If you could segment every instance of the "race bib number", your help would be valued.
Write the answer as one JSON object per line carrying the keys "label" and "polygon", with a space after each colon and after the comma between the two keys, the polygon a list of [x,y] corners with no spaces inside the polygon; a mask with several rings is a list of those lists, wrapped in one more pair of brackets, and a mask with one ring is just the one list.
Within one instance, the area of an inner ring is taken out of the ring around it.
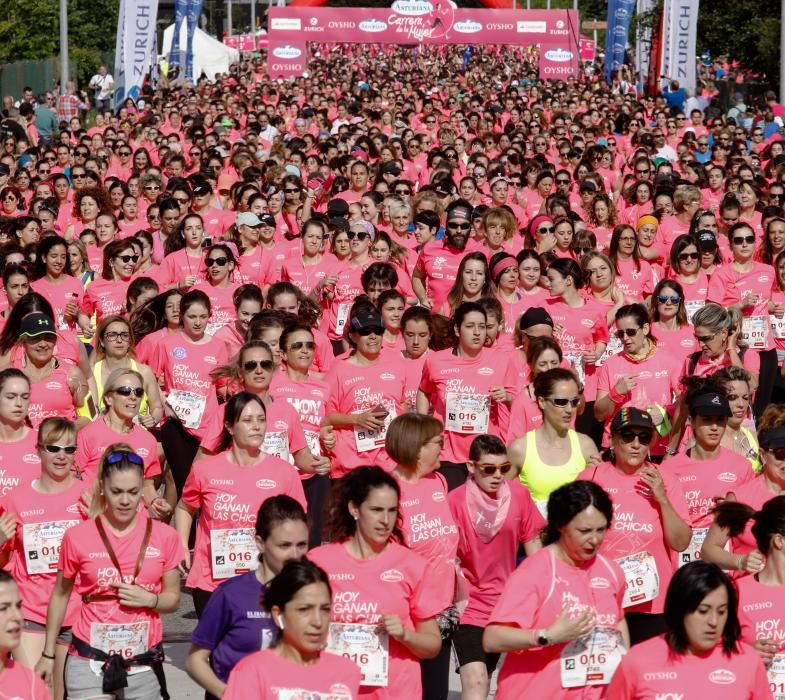
{"label": "race bib number", "polygon": [[622,352],[623,348],[623,345],[620,339],[614,335],[611,335],[605,350],[599,359],[596,363],[597,366],[602,365],[609,357],[614,356]]}
{"label": "race bib number", "polygon": [[[119,655],[126,659],[145,653],[148,649],[149,631],[149,620],[124,624],[112,623],[91,623],[89,645],[110,655]],[[90,668],[97,676],[102,673],[103,661],[90,660]],[[146,666],[132,666],[128,671],[129,675],[150,669]]]}
{"label": "race bib number", "polygon": [[29,575],[47,574],[56,572],[60,555],[61,543],[66,530],[78,524],[80,520],[68,520],[43,523],[32,523],[24,524],[22,533],[26,567]]}
{"label": "race bib number", "polygon": [[578,377],[580,384],[585,385],[585,368],[583,358],[580,353],[564,353],[564,358],[570,362]]}
{"label": "race bib number", "polygon": [[770,687],[774,700],[785,700],[785,654],[776,654],[773,659],[767,671]]}
{"label": "race bib number", "polygon": [[225,326],[228,324],[225,322],[213,322],[208,324],[206,328],[206,334],[213,336]]}
{"label": "race bib number", "polygon": [[255,533],[254,529],[248,528],[228,529],[211,530],[210,534],[212,575],[214,579],[226,579],[251,570],[256,566],[258,551],[254,540]]}
{"label": "race bib number", "polygon": [[287,433],[281,432],[266,432],[263,445],[264,451],[285,461],[290,461],[290,453],[288,437]]}
{"label": "race bib number", "polygon": [[189,429],[197,429],[200,425],[204,414],[206,403],[206,397],[196,393],[180,390],[172,390],[168,396],[167,402],[178,418],[185,427]]}
{"label": "race bib number", "polygon": [[627,586],[622,606],[626,608],[650,601],[657,597],[659,590],[659,577],[655,561],[652,555],[647,552],[640,552],[616,560],[624,572]]}
{"label": "race bib number", "polygon": [[742,323],[742,336],[751,349],[765,349],[767,344],[770,325],[769,317],[764,316],[744,316]]}
{"label": "race bib number", "polygon": [[347,623],[330,623],[327,651],[352,660],[358,665],[361,671],[361,686],[379,686],[386,687],[388,683],[389,657],[389,641],[387,632],[377,630],[375,625]]}
{"label": "race bib number", "polygon": [[692,537],[687,549],[679,553],[679,567],[700,559],[701,549],[704,541],[708,532],[708,528],[692,528]]}
{"label": "race bib number", "polygon": [[706,300],[697,300],[685,301],[685,307],[689,323],[692,323],[692,319],[695,313],[702,308],[706,304]]}
{"label": "race bib number", "polygon": [[307,445],[310,452],[315,456],[321,456],[320,438],[320,434],[318,432],[312,431],[306,429],[304,432],[306,440]]}
{"label": "race bib number", "polygon": [[446,417],[445,428],[449,431],[464,434],[480,434],[487,433],[490,419],[491,400],[489,395],[483,394],[465,394],[449,391],[446,395]]}
{"label": "race bib number", "polygon": [[617,629],[597,627],[591,634],[567,644],[561,652],[561,683],[563,688],[569,688],[609,684],[615,671],[626,651],[621,633]]}
{"label": "race bib number", "polygon": [[776,339],[781,339],[785,338],[785,316],[782,318],[778,318],[773,315],[769,316],[771,330],[772,332],[772,337]]}
{"label": "race bib number", "polygon": [[341,336],[343,335],[352,305],[351,303],[342,303],[338,305],[336,320],[336,333]]}
{"label": "race bib number", "polygon": [[[385,406],[388,411],[381,428],[377,430],[372,430],[362,426],[354,425],[354,431],[355,445],[357,452],[367,452],[384,446],[387,431],[391,423],[396,416],[395,412],[390,406]],[[359,414],[365,411],[358,411]]]}

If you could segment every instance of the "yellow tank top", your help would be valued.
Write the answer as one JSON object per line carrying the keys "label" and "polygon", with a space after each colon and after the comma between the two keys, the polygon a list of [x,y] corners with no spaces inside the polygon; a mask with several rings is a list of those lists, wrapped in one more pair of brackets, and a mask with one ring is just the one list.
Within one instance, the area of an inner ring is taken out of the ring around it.
{"label": "yellow tank top", "polygon": [[[98,395],[96,402],[99,412],[101,409],[104,391],[102,377],[103,360],[99,360],[93,367],[93,372],[96,384]],[[139,416],[146,414],[148,403],[148,399],[146,393],[143,396],[139,406]],[[130,369],[139,372],[138,366],[133,358],[130,358]]]}
{"label": "yellow tank top", "polygon": [[544,463],[539,454],[536,443],[535,430],[529,431],[526,435],[526,455],[519,476],[521,483],[528,488],[534,501],[539,505],[546,503],[550,494],[562,485],[572,482],[579,473],[585,469],[586,463],[581,450],[577,432],[571,429],[567,431],[571,449],[571,453],[567,462],[561,465],[552,465]]}

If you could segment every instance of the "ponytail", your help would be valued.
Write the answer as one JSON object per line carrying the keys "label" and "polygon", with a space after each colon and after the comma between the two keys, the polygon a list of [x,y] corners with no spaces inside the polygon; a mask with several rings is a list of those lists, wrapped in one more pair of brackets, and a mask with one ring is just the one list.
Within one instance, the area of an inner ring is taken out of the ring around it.
{"label": "ponytail", "polygon": [[749,520],[753,520],[752,531],[758,550],[764,554],[768,554],[771,548],[771,538],[777,534],[785,536],[785,496],[776,496],[765,502],[759,511],[743,503],[727,501],[719,505],[712,511],[716,518],[715,522],[721,527],[728,530],[730,537],[737,537],[743,532]]}

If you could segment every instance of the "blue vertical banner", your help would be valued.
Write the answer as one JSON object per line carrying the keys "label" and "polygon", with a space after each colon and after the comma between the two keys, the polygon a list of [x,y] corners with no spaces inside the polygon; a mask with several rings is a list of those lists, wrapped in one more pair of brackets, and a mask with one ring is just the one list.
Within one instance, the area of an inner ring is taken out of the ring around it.
{"label": "blue vertical banner", "polygon": [[204,0],[187,0],[186,13],[187,35],[186,51],[185,62],[186,66],[185,71],[186,78],[191,84],[195,82],[193,73],[194,71],[193,65],[194,53],[194,38],[200,16],[202,11]]}
{"label": "blue vertical banner", "polygon": [[169,68],[177,67],[181,65],[181,54],[180,37],[182,24],[186,16],[186,12],[187,0],[175,0],[175,24],[169,59]]}
{"label": "blue vertical banner", "polygon": [[631,20],[636,0],[608,0],[608,8],[606,38],[604,70],[606,82],[612,84],[611,74],[624,64],[627,42]]}

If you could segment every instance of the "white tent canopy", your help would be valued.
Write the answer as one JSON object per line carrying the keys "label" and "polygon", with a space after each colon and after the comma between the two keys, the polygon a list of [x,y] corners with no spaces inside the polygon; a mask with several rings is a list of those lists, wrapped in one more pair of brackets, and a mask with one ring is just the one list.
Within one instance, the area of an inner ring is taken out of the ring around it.
{"label": "white tent canopy", "polygon": [[[239,60],[239,52],[225,45],[197,27],[195,31],[193,44],[194,48],[194,80],[198,79],[203,71],[210,81],[215,79],[216,75],[227,72],[231,63]],[[175,24],[172,24],[164,30],[163,47],[163,55],[168,56],[171,50]],[[184,70],[185,58],[185,52],[187,44],[187,27],[184,20],[181,25],[180,38],[181,60]]]}

